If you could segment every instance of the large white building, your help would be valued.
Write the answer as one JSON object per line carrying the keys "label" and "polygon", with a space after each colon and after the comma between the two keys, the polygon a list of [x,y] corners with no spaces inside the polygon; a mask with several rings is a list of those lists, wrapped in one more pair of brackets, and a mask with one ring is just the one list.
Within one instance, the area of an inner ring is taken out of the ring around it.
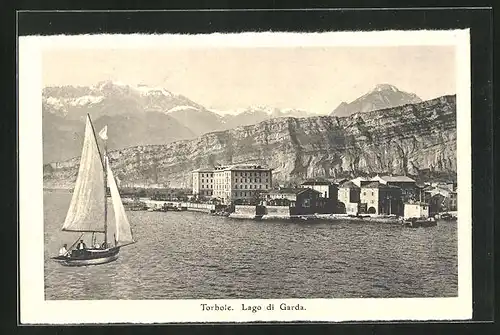
{"label": "large white building", "polygon": [[198,169],[193,171],[192,172],[192,189],[193,195],[201,196],[206,197],[213,197],[214,175],[214,170],[210,169]]}
{"label": "large white building", "polygon": [[[193,193],[220,199],[224,203],[229,203],[236,200],[248,200],[253,199],[261,193],[269,190],[272,186],[272,169],[266,168],[259,165],[249,164],[238,164],[229,166],[218,166],[211,170],[205,169],[200,169],[193,171]],[[211,191],[211,194],[206,193]]]}

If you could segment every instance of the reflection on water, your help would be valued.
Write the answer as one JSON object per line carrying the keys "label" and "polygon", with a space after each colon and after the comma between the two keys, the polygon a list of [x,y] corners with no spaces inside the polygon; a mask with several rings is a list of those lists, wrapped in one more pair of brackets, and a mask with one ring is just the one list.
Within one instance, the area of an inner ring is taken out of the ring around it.
{"label": "reflection on water", "polygon": [[391,225],[345,222],[332,222],[300,223],[241,220],[235,220],[190,212],[128,212],[134,235],[138,242],[122,249],[118,260],[105,265],[82,267],[64,267],[50,260],[64,242],[71,244],[79,235],[60,231],[70,200],[70,194],[53,192],[44,194],[45,209],[45,299],[135,299],[298,298],[418,297],[448,297],[457,295],[457,252],[456,223],[440,222],[437,227],[412,229]]}

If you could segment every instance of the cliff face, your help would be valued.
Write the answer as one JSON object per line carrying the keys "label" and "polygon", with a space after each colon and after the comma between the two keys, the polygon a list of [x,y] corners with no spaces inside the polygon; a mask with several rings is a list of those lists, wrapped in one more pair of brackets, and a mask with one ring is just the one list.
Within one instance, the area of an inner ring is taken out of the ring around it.
{"label": "cliff face", "polygon": [[[417,174],[424,169],[440,172],[454,173],[456,169],[456,96],[445,96],[440,98],[415,104],[353,115],[348,117],[321,116],[297,119],[293,118],[272,119],[253,125],[206,134],[193,140],[187,140],[161,145],[139,146],[110,152],[110,161],[116,176],[124,183],[160,183],[169,182],[171,186],[190,186],[190,170],[213,165],[246,162],[256,163],[274,168],[274,180],[291,180],[319,176],[334,177],[371,173]],[[76,177],[79,158],[44,166],[44,182],[46,187],[72,187]]]}

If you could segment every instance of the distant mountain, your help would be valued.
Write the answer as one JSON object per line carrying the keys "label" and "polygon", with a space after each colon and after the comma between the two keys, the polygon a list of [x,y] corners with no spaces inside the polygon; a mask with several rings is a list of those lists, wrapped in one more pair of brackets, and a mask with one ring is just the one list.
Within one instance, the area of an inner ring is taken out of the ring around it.
{"label": "distant mountain", "polygon": [[110,150],[140,145],[164,144],[179,140],[194,138],[202,133],[192,129],[179,121],[176,115],[164,112],[180,106],[189,106],[196,109],[203,109],[202,106],[181,95],[176,95],[162,88],[148,87],[143,85],[133,86],[111,81],[103,81],[91,87],[77,87],[69,86],[44,88],[42,94],[43,132],[44,162],[58,161],[68,159],[80,155],[84,128],[84,121],[87,113],[92,116],[96,129],[108,124],[110,137],[108,144]]}
{"label": "distant mountain", "polygon": [[74,87],[70,86],[56,87],[47,87],[43,89],[42,94],[43,103],[49,108],[48,112],[70,119],[84,119],[86,114],[89,113],[93,116],[114,115],[121,115],[130,113],[135,114],[142,112],[163,112],[178,106],[191,106],[195,108],[202,108],[204,107],[183,96],[172,93],[163,88],[157,87],[150,87],[143,85],[132,86],[118,82],[108,81],[102,81],[91,87]]}
{"label": "distant mountain", "polygon": [[242,126],[250,125],[262,122],[263,121],[276,118],[289,117],[294,117],[298,118],[314,116],[316,115],[303,110],[288,108],[283,108],[283,109],[266,106],[254,106],[236,110],[231,113],[223,113],[223,119],[224,129],[230,129]]}
{"label": "distant mountain", "polygon": [[197,135],[201,135],[210,132],[225,129],[222,116],[221,116],[202,107],[197,107],[186,105],[182,106],[177,106],[164,112],[167,115],[189,128]]}
{"label": "distant mountain", "polygon": [[375,86],[375,88],[350,103],[343,102],[329,115],[338,117],[349,116],[356,113],[362,113],[382,109],[395,107],[403,105],[417,103],[422,101],[418,96],[413,93],[408,93],[400,90],[394,86],[389,84],[380,84]]}

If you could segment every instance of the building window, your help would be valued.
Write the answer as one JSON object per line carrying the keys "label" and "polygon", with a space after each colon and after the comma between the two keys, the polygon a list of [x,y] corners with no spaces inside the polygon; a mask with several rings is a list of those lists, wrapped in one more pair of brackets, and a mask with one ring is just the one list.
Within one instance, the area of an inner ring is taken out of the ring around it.
{"label": "building window", "polygon": [[366,196],[366,192],[363,192],[363,196]]}
{"label": "building window", "polygon": [[374,192],[372,190],[371,195],[374,196]]}

